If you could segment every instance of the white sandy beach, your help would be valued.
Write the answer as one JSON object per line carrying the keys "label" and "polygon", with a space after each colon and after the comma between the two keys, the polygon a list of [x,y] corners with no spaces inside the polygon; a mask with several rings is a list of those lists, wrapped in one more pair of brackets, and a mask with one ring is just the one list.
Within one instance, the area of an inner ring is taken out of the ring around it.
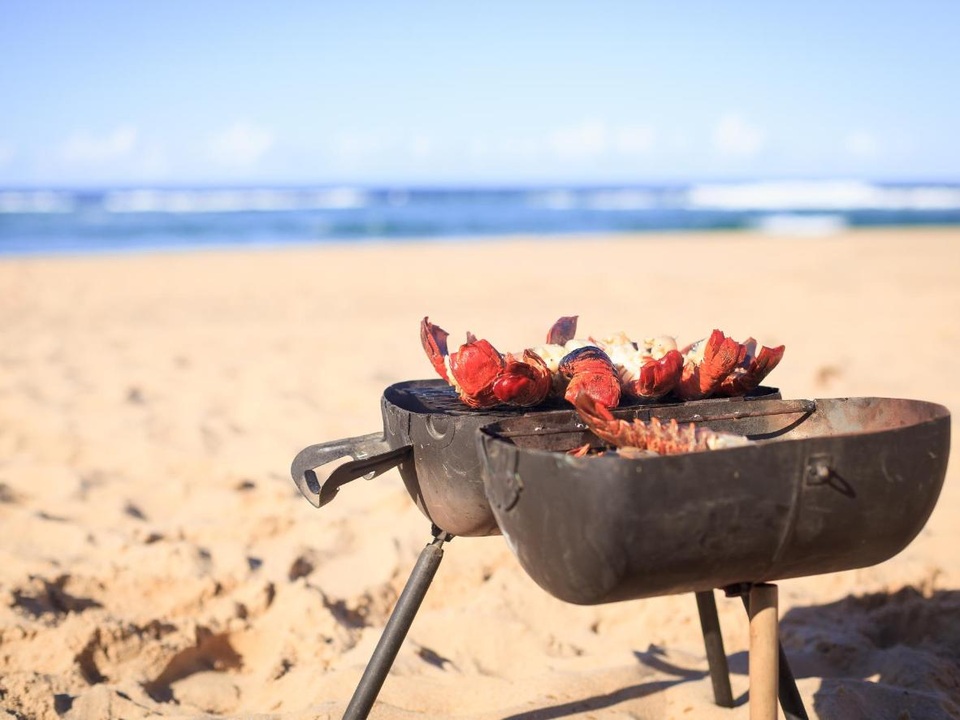
{"label": "white sandy beach", "polygon": [[[767,381],[788,397],[885,396],[937,401],[960,413],[960,229],[889,228],[814,238],[771,237],[750,233],[527,239],[82,257],[0,259],[0,717],[52,719],[171,717],[340,718],[420,549],[430,540],[430,523],[411,502],[396,471],[345,486],[335,501],[317,511],[302,498],[288,476],[291,459],[305,445],[381,430],[380,395],[391,382],[435,376],[419,345],[419,322],[426,314],[458,340],[467,329],[507,350],[537,344],[557,316],[576,314],[587,333],[672,334],[691,342],[715,329],[788,347],[783,361]],[[590,607],[563,604],[532,583],[501,538],[454,538],[372,713],[382,719],[540,720],[647,718],[746,719],[748,624],[740,601],[717,597],[737,708],[714,706],[694,597],[686,595]],[[779,582],[782,638],[810,716],[824,720],[960,717],[960,471],[953,461],[936,510],[919,537],[903,553],[877,567]]]}

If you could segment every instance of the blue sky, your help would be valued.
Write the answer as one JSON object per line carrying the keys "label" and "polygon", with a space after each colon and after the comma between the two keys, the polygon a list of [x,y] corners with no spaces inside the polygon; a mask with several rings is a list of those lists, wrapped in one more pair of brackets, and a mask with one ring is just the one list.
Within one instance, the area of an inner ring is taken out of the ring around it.
{"label": "blue sky", "polygon": [[409,183],[424,184],[637,183],[732,178],[960,179],[960,4],[949,2],[746,3],[584,2],[185,2],[55,2],[5,0],[0,6],[0,186]]}

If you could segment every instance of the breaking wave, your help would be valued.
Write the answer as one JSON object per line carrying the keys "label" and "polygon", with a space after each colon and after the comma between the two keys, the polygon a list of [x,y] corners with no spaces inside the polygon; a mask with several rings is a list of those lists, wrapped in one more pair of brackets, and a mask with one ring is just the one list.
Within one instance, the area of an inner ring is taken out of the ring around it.
{"label": "breaking wave", "polygon": [[40,189],[0,189],[0,254],[110,251],[236,245],[256,245],[491,236],[512,234],[541,235],[672,230],[752,229],[775,235],[824,236],[855,226],[960,224],[960,184],[940,183],[886,184],[844,180],[822,181],[777,181],[622,187],[448,188],[405,187],[225,188],[117,188],[101,190]]}

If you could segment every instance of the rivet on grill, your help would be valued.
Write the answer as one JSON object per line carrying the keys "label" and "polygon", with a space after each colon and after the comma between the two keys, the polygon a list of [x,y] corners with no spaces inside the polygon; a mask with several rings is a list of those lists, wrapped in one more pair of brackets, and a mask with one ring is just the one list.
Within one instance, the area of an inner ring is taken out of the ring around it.
{"label": "rivet on grill", "polygon": [[830,462],[831,458],[827,455],[815,455],[808,459],[806,470],[806,480],[809,485],[818,485],[828,483],[833,473],[830,466]]}

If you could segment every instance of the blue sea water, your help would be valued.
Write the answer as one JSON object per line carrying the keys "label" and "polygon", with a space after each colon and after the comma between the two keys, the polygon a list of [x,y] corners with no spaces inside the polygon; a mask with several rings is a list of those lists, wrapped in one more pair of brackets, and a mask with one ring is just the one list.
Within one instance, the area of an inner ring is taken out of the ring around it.
{"label": "blue sea water", "polygon": [[419,239],[675,230],[754,229],[789,235],[822,235],[857,226],[960,224],[960,184],[925,183],[888,184],[854,181],[699,183],[685,185],[625,187],[457,188],[402,188],[331,187],[311,188],[128,188],[93,190],[47,189],[0,189],[0,255],[85,253],[237,246],[255,246]]}

